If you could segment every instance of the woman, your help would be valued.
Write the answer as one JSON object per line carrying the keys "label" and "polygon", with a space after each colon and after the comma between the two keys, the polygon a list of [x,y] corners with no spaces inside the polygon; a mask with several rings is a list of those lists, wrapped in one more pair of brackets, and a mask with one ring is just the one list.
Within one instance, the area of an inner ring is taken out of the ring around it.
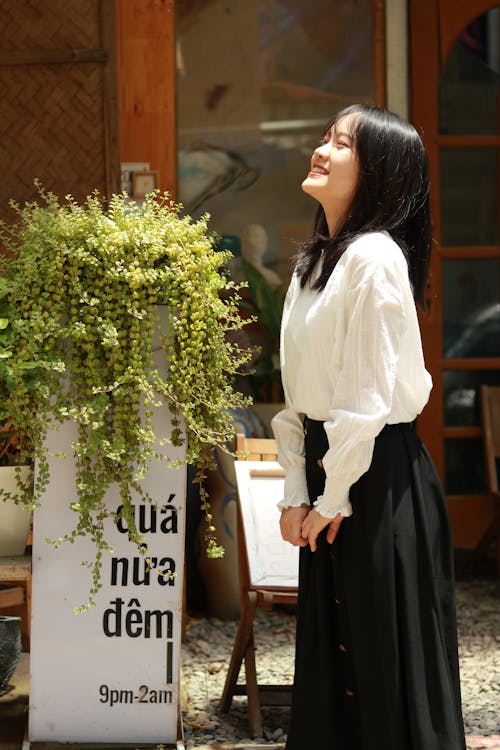
{"label": "woman", "polygon": [[444,498],[432,464],[415,431],[413,422],[427,402],[432,383],[425,369],[414,300],[422,304],[431,245],[427,159],[421,140],[412,126],[386,110],[356,104],[342,111],[329,124],[311,159],[311,169],[301,187],[319,202],[315,234],[298,256],[283,315],[281,356],[286,407],[272,422],[286,476],[280,526],[284,540],[301,547],[295,675],[287,750],[462,750],[465,746],[461,713],[454,602],[452,547]]}

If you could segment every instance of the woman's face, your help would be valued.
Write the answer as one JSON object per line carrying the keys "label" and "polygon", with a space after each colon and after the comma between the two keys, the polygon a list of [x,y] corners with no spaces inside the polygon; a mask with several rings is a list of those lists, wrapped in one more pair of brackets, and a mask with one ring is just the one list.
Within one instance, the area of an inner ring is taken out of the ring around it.
{"label": "woman's face", "polygon": [[324,137],[322,141],[314,151],[311,160],[311,169],[301,186],[303,190],[321,203],[327,215],[334,214],[341,218],[347,211],[352,201],[357,186],[359,171],[358,159],[352,134],[353,114],[341,118]]}

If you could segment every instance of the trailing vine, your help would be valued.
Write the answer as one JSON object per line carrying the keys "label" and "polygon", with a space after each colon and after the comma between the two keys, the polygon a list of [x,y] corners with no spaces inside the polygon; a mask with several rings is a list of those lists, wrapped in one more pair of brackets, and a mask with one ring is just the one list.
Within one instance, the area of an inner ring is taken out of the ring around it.
{"label": "trailing vine", "polygon": [[[68,196],[63,203],[39,186],[39,201],[16,207],[18,221],[13,227],[2,226],[0,239],[11,258],[4,262],[11,306],[14,311],[9,363],[12,386],[9,410],[21,441],[37,464],[33,493],[25,489],[22,500],[28,509],[37,506],[47,487],[50,473],[45,439],[49,429],[71,419],[77,424],[78,437],[71,447],[76,463],[76,485],[70,508],[77,514],[73,530],[53,545],[87,535],[96,546],[95,560],[91,561],[92,582],[87,606],[94,603],[100,584],[103,554],[111,549],[104,534],[104,521],[118,511],[105,505],[105,493],[113,483],[120,488],[121,516],[130,530],[130,538],[147,557],[133,518],[133,492],[147,500],[140,481],[152,459],[159,458],[152,418],[155,408],[167,403],[173,418],[172,445],[185,444],[185,462],[198,466],[199,485],[212,462],[213,447],[225,448],[234,431],[230,410],[246,404],[245,398],[233,390],[232,380],[248,360],[248,353],[236,346],[231,335],[246,323],[240,318],[238,289],[222,272],[229,254],[214,251],[206,216],[197,221],[184,217],[166,195],[150,194],[140,206],[117,194],[106,204],[98,194],[90,195],[81,205]],[[202,504],[207,520],[207,553],[213,557],[224,553],[216,543],[208,499],[202,489]],[[152,335],[158,336],[169,363],[166,375],[159,370],[152,357]],[[38,386],[34,391],[25,380],[26,367],[37,368]],[[163,329],[154,306],[167,305],[169,325]]]}

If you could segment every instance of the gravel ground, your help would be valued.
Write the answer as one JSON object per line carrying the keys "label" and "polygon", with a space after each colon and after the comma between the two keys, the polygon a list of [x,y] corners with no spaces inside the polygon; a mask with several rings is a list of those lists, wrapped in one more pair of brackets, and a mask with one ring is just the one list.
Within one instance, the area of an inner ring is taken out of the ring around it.
{"label": "gravel ground", "polygon": [[[195,619],[188,619],[183,655],[183,710],[186,744],[189,749],[199,749],[219,743],[234,743],[238,746],[261,745],[277,746],[285,741],[288,709],[278,708],[264,708],[262,712],[265,738],[251,740],[248,736],[248,727],[245,697],[235,697],[229,714],[219,713],[218,706],[227,670],[237,624],[214,619]],[[500,597],[498,585],[495,581],[461,582],[457,584],[458,622],[464,722],[470,748],[500,748]],[[286,683],[292,682],[293,667],[295,617],[288,612],[282,610],[270,613],[258,611],[255,625],[256,659],[259,682]],[[243,669],[239,681],[243,681]]]}

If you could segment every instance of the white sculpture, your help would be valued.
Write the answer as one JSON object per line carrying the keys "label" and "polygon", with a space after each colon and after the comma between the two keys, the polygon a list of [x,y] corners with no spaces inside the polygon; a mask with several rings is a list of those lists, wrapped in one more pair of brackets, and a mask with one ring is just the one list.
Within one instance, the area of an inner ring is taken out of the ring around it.
{"label": "white sculpture", "polygon": [[264,265],[263,260],[267,248],[268,240],[267,232],[261,224],[248,224],[243,231],[242,244],[242,256],[249,262],[259,271],[269,284],[274,285],[278,285],[282,283],[280,276],[273,270]]}

